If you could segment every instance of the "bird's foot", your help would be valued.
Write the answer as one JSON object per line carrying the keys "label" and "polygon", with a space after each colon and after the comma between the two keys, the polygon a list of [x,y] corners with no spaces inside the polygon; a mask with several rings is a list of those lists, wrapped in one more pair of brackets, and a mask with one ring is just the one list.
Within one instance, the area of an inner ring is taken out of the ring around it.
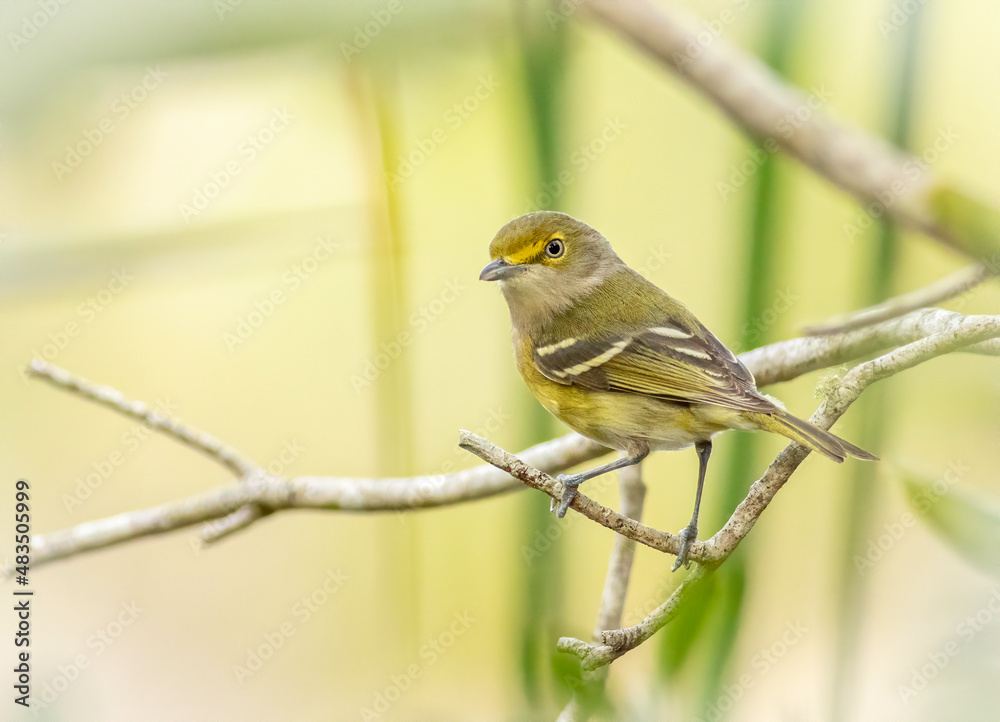
{"label": "bird's foot", "polygon": [[691,544],[697,540],[697,527],[689,525],[680,531],[678,535],[681,541],[680,549],[676,560],[672,567],[671,571],[677,571],[682,565],[686,568],[690,568],[690,563],[687,558]]}
{"label": "bird's foot", "polygon": [[554,498],[550,503],[550,511],[555,510],[558,518],[564,518],[569,506],[578,493],[577,487],[586,479],[578,478],[579,475],[566,475],[560,474],[556,478],[563,486],[563,490],[561,498],[557,507]]}

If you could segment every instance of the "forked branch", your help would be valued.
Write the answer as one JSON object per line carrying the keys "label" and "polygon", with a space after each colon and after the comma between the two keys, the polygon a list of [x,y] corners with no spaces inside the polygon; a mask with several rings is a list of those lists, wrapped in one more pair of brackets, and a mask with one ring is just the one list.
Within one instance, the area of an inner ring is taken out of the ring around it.
{"label": "forked branch", "polygon": [[[32,537],[34,562],[39,564],[211,521],[209,540],[249,527],[260,515],[295,508],[322,509],[359,512],[421,509],[466,502],[520,489],[523,484],[506,472],[488,464],[452,474],[386,479],[299,476],[288,479],[273,476],[215,438],[173,419],[165,419],[110,387],[95,384],[44,362],[35,362],[32,372],[34,377],[143,421],[151,428],[216,459],[232,470],[241,469],[240,481],[147,509],[137,510]],[[845,334],[794,339],[750,351],[739,356],[763,386],[793,378],[813,370],[832,366],[934,335],[955,334],[971,340],[964,350],[996,354],[999,341],[989,331],[997,322],[994,316],[970,316],[934,309],[927,309]],[[534,446],[508,461],[522,463],[546,474],[559,472],[608,453],[608,449],[575,434]],[[631,539],[669,553],[676,553],[678,541],[671,534],[654,530],[581,497],[576,508]],[[718,551],[698,543],[692,547],[692,559],[708,562],[717,560]],[[536,477],[540,487],[551,493],[557,482],[544,476]]]}

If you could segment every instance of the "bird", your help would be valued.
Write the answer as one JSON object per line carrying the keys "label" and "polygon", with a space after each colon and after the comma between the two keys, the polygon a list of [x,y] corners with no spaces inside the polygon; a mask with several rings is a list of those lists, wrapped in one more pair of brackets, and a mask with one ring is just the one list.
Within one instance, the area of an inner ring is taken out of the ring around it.
{"label": "bird", "polygon": [[695,448],[700,465],[691,522],[679,532],[680,548],[672,570],[690,566],[688,551],[697,538],[699,509],[714,436],[728,429],[774,432],[840,463],[848,456],[877,461],[876,456],[803,419],[790,414],[778,400],[759,391],[753,376],[743,363],[682,304],[624,263],[603,235],[582,221],[557,211],[534,211],[508,222],[496,234],[489,246],[490,261],[481,272],[479,280],[497,282],[510,311],[515,364],[526,385],[544,408],[579,434],[622,453],[615,461],[575,474],[556,477],[564,488],[556,513],[563,518],[581,483],[605,473],[641,462],[650,452]]}

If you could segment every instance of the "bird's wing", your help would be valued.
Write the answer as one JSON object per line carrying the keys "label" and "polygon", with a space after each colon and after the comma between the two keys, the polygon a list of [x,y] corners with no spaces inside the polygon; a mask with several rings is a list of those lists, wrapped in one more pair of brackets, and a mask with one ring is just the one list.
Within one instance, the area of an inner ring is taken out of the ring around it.
{"label": "bird's wing", "polygon": [[533,361],[543,375],[558,383],[592,389],[633,393],[685,403],[709,403],[744,411],[773,412],[776,406],[757,391],[752,374],[719,340],[700,324],[692,325],[672,321],[655,326],[649,326],[634,335],[613,335],[590,338],[568,338],[537,346],[533,349]]}

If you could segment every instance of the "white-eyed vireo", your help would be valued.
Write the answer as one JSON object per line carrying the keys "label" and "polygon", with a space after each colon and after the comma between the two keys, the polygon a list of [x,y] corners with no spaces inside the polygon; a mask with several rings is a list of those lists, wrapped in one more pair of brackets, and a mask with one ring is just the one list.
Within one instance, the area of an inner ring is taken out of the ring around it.
{"label": "white-eyed vireo", "polygon": [[489,245],[491,261],[481,272],[480,280],[498,281],[510,310],[515,358],[521,376],[543,407],[579,433],[625,454],[618,460],[578,474],[558,476],[565,488],[556,515],[563,517],[580,483],[603,473],[640,462],[651,451],[696,447],[700,464],[694,511],[690,524],[679,533],[683,545],[673,569],[686,563],[688,547],[697,537],[698,512],[713,436],[726,429],[761,430],[778,433],[840,463],[849,455],[875,461],[875,456],[789,413],[758,391],[752,374],[688,309],[624,264],[601,233],[568,215],[544,211],[527,214],[506,224]]}

